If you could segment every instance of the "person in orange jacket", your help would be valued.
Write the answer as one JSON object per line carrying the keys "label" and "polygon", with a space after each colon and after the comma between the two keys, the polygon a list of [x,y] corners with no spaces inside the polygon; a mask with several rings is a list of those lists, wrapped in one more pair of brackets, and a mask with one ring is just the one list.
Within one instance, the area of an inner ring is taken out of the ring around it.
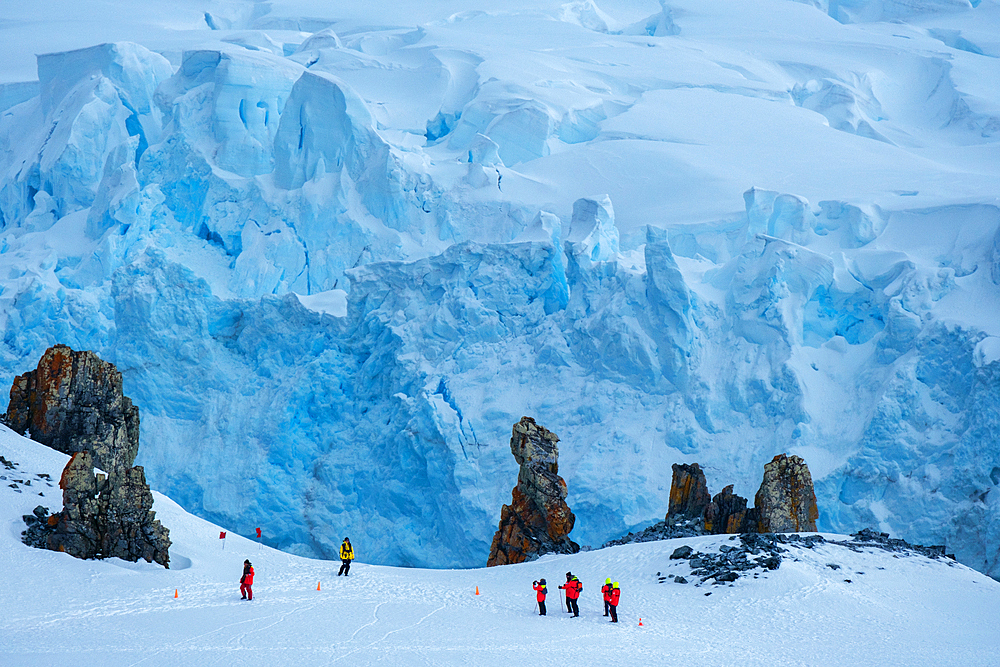
{"label": "person in orange jacket", "polygon": [[567,607],[573,611],[573,617],[579,617],[579,609],[577,601],[582,590],[582,583],[570,572],[566,572],[567,582],[563,585],[559,586],[560,589],[566,589]]}
{"label": "person in orange jacket", "polygon": [[618,622],[617,609],[620,597],[620,590],[618,582],[614,582],[609,601],[610,607],[611,622],[616,623]]}
{"label": "person in orange jacket", "polygon": [[240,580],[241,585],[240,590],[242,595],[241,599],[252,601],[253,596],[252,589],[254,574],[254,570],[250,562],[247,558],[244,562],[244,567],[243,574]]}
{"label": "person in orange jacket", "polygon": [[609,610],[611,593],[613,586],[610,578],[607,578],[605,585],[601,589],[602,594],[604,603],[604,615],[605,617],[609,616]]}
{"label": "person in orange jacket", "polygon": [[546,581],[544,578],[533,582],[533,588],[536,592],[536,598],[539,609],[539,615],[546,615],[546,610],[545,601],[547,593]]}

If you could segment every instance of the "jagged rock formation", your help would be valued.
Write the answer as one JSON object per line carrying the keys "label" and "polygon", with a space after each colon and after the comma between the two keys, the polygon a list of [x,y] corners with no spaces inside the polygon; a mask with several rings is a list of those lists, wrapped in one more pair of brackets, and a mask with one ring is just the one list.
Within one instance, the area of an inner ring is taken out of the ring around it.
{"label": "jagged rock formation", "polygon": [[49,521],[53,528],[53,533],[47,541],[46,548],[69,553],[77,558],[95,558],[99,553],[101,539],[99,528],[101,511],[98,493],[106,489],[107,483],[106,478],[98,479],[94,472],[93,457],[87,452],[81,452],[73,455],[64,470],[60,480],[60,487],[63,491],[64,510],[55,516],[54,521]]}
{"label": "jagged rock formation", "polygon": [[[76,352],[61,344],[46,351],[36,370],[16,377],[6,417],[11,428],[57,450],[73,454],[61,477],[64,509],[50,516],[37,510],[24,518],[28,528],[23,534],[26,544],[69,553],[77,558],[99,558],[116,557],[135,562],[140,558],[169,567],[169,531],[154,517],[153,498],[142,467],[132,465],[138,452],[139,411],[122,392],[122,377],[115,367],[89,352]],[[108,473],[95,473],[95,465]]]}
{"label": "jagged rock formation", "polygon": [[[733,493],[733,485],[726,486],[720,493],[710,499],[704,474],[698,464],[674,464],[669,509],[662,528],[653,531],[656,535],[686,531],[690,534],[769,533],[815,532],[818,512],[811,476],[804,460],[799,457],[781,454],[765,466],[763,482],[755,497],[755,507],[747,509],[747,499]],[[691,521],[696,521],[702,525],[693,526]]]}
{"label": "jagged rock formation", "polygon": [[64,345],[56,345],[45,352],[36,369],[14,378],[6,419],[10,428],[22,435],[29,431],[32,439],[64,453],[90,452],[98,467],[110,473],[114,467],[130,468],[137,454],[139,442],[139,412],[128,397],[123,396],[121,372],[89,351],[76,352]]}
{"label": "jagged rock formation", "polygon": [[580,547],[567,537],[574,525],[575,517],[566,503],[567,489],[565,481],[558,475],[558,437],[527,416],[513,426],[510,444],[511,450],[520,467],[517,484],[512,492],[512,504],[503,506],[499,527],[493,539],[487,566],[525,562],[546,553],[577,553]]}
{"label": "jagged rock formation", "polygon": [[673,464],[672,469],[673,473],[669,499],[669,507],[666,521],[703,517],[711,499],[707,486],[705,474],[697,463],[691,464]]}
{"label": "jagged rock formation", "polygon": [[733,493],[733,485],[728,485],[712,499],[705,511],[705,530],[710,533],[717,534],[730,534],[748,532],[756,532],[747,530],[752,522],[748,520],[748,514],[753,511],[747,509],[747,499]]}
{"label": "jagged rock formation", "polygon": [[755,497],[755,505],[757,513],[757,532],[764,533],[815,532],[818,510],[811,475],[805,462],[801,457],[782,455],[777,456],[769,463],[765,465],[763,481]]}

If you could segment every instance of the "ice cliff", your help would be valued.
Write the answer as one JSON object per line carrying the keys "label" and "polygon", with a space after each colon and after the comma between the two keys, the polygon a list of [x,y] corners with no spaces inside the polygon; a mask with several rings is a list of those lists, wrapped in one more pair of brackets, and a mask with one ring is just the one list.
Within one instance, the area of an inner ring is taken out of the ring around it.
{"label": "ice cliff", "polygon": [[980,81],[1000,80],[999,9],[995,2],[768,2],[759,7],[621,0],[444,13],[420,3],[391,21],[353,4],[306,21],[292,3],[268,8],[216,3],[178,48],[122,41],[38,57],[38,87],[19,81],[0,88],[0,380],[8,384],[55,342],[94,351],[121,369],[127,394],[143,407],[141,463],[152,485],[196,513],[247,535],[260,525],[269,545],[330,558],[347,534],[362,561],[435,566],[480,565],[516,477],[505,435],[526,414],[560,434],[560,468],[577,521],[572,540],[593,546],[660,519],[668,507],[672,463],[697,461],[745,497],[754,491],[763,465],[785,451],[806,459],[816,482],[820,529],[849,532],[869,526],[921,543],[945,543],[964,563],[1000,575],[1000,208],[996,196],[1000,95]]}

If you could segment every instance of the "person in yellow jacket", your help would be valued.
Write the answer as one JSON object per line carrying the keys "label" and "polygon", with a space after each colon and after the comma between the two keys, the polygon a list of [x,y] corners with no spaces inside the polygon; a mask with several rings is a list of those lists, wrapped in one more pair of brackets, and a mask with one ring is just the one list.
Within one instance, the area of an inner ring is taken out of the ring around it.
{"label": "person in yellow jacket", "polygon": [[349,538],[345,537],[340,548],[340,557],[342,561],[342,565],[338,573],[338,576],[342,575],[348,576],[351,563],[355,556],[351,543]]}

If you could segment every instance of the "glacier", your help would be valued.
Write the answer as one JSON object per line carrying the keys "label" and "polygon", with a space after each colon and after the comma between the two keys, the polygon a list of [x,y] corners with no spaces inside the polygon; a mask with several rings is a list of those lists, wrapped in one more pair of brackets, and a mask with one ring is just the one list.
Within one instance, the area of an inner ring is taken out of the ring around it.
{"label": "glacier", "polygon": [[745,497],[756,491],[763,464],[782,452],[805,457],[816,480],[822,530],[847,533],[868,526],[920,543],[944,543],[970,566],[1000,577],[1000,178],[1000,17],[996,0],[721,3],[606,0],[599,2],[413,3],[382,15],[359,1],[322,9],[293,0],[269,3],[198,1],[178,6],[155,3],[120,22],[103,21],[96,3],[59,4],[83,29],[51,30],[55,18],[0,25],[14,56],[0,67],[0,383],[8,384],[57,342],[94,351],[118,366],[143,419],[140,460],[152,485],[201,517],[294,553],[331,558],[347,534],[364,562],[433,567],[481,566],[517,472],[507,446],[511,425],[528,414],[559,435],[577,542],[593,546],[661,519],[667,509],[672,462],[701,462],[714,492],[730,482]]}

